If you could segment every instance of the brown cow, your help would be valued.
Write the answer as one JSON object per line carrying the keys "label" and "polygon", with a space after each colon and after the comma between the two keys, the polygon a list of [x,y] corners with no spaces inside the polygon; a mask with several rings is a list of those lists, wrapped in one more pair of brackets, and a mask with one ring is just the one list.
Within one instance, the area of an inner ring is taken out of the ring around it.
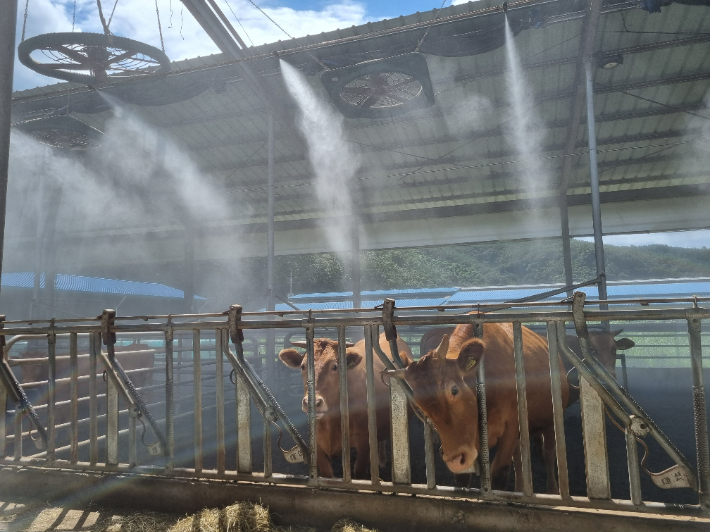
{"label": "brown cow", "polygon": [[[146,344],[132,344],[124,346],[115,346],[117,359],[125,371],[141,369],[153,369],[155,350]],[[44,381],[48,380],[48,363],[46,351],[23,351],[20,356],[25,359],[44,359],[40,362],[22,365],[22,384]],[[153,376],[152,371],[143,371],[135,373],[127,373],[136,388],[141,388],[152,384]],[[71,377],[71,367],[69,358],[59,358],[56,364],[56,380],[65,379]],[[66,381],[56,385],[55,392],[56,402],[70,401],[70,382]],[[78,377],[90,376],[90,359],[86,353],[79,353],[78,360]],[[70,421],[70,405],[60,405],[55,412],[55,424],[59,425]],[[78,397],[89,397],[89,380],[79,380]],[[33,406],[47,405],[47,394],[42,394]],[[97,371],[100,379],[104,369],[103,364],[97,360]],[[141,398],[148,404],[150,394],[142,393]],[[68,353],[60,353],[56,357],[68,357]],[[17,365],[10,359],[10,365]]]}
{"label": "brown cow", "polygon": [[[594,330],[589,330],[589,341],[592,355],[616,378],[615,370],[617,355],[617,350],[623,350],[630,349],[635,346],[634,342],[628,338],[615,339],[624,329],[619,329],[614,331]],[[455,331],[453,327],[431,329],[424,334],[420,341],[420,354],[426,354],[437,346],[445,334],[450,335]],[[566,344],[581,358],[581,350],[578,337],[574,335],[566,335]],[[579,400],[579,389],[570,382],[570,392],[569,405]],[[561,357],[565,368],[565,372],[569,373],[573,366],[565,357]]]}
{"label": "brown cow", "polygon": [[[417,406],[430,418],[440,436],[442,455],[449,469],[456,474],[471,473],[479,453],[478,412],[476,389],[478,363],[485,355],[489,447],[498,449],[491,465],[492,488],[505,489],[511,463],[519,441],[518,413],[512,324],[485,323],[483,340],[473,337],[473,327],[469,324],[457,326],[450,339],[445,334],[439,346],[405,369],[389,372],[391,376],[406,380],[412,389]],[[552,406],[547,342],[541,337],[523,326],[523,353],[527,387],[528,418],[530,434],[545,433],[545,456],[554,456],[555,452],[553,410]],[[547,487],[549,492],[557,492],[553,460],[548,460],[548,472]],[[567,406],[568,396],[567,376],[562,372],[562,391],[563,405]],[[516,486],[520,485],[520,475],[516,473]]]}
{"label": "brown cow", "polygon": [[[314,340],[315,370],[316,413],[317,421],[318,468],[322,477],[333,477],[331,460],[342,454],[342,444],[338,358],[338,342],[322,338]],[[367,478],[370,462],[366,380],[365,343],[364,339],[353,345],[349,343],[346,352],[350,442],[357,452],[353,474],[355,478]],[[377,434],[379,442],[389,438],[391,431],[390,422],[389,389],[382,381],[379,374],[386,367],[375,354],[373,361],[375,376],[374,382],[376,399]],[[306,357],[294,349],[288,348],[281,351],[278,356],[287,366],[302,371],[304,390],[302,408],[304,412],[308,412]],[[405,366],[412,362],[411,351],[406,343],[398,337],[399,352]],[[390,347],[383,333],[379,339],[380,348],[391,358]],[[304,347],[306,342],[293,342],[295,346]]]}

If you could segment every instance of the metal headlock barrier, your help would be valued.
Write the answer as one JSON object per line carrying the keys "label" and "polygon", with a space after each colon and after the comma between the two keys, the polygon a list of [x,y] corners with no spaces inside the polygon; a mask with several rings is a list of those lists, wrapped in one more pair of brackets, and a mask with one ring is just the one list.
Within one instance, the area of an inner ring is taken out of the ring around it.
{"label": "metal headlock barrier", "polygon": [[[0,416],[0,462],[12,466],[34,465],[54,469],[165,475],[186,478],[226,479],[341,490],[417,494],[529,504],[699,515],[710,511],[710,459],[702,358],[701,321],[710,318],[710,311],[702,307],[710,298],[685,298],[591,302],[579,291],[571,299],[555,302],[523,302],[397,309],[394,300],[385,300],[381,308],[328,311],[299,311],[245,312],[236,304],[224,313],[119,317],[109,310],[97,318],[38,321],[0,321],[0,345],[4,350],[0,371],[0,407],[14,422],[14,434],[8,434],[7,416]],[[485,355],[478,364],[475,391],[478,405],[480,489],[437,485],[436,427],[415,404],[416,397],[406,381],[384,376],[406,367],[397,343],[398,329],[470,324],[473,337],[484,338],[484,324],[511,323],[515,372],[509,376],[517,389],[522,492],[492,490],[487,401]],[[588,322],[638,322],[658,324],[675,320],[686,322],[689,340],[696,453],[694,465],[593,355],[589,342]],[[544,325],[547,335],[559,495],[535,493],[533,486],[526,375],[524,364],[523,324]],[[295,334],[305,336],[305,393],[307,400],[307,434],[305,439],[283,409],[254,364],[262,363],[260,340],[244,336],[281,329],[287,341]],[[342,439],[342,478],[319,477],[317,434],[315,332],[326,331],[337,338],[339,410]],[[369,447],[370,479],[351,479],[351,447],[346,336],[364,336],[365,391]],[[562,382],[560,362],[564,358],[579,372],[587,496],[570,496]],[[605,423],[608,415],[625,434],[630,500],[612,500]],[[391,422],[391,481],[381,481],[378,454],[376,379],[388,384]],[[13,374],[13,367],[26,367],[40,359],[8,359],[9,347],[23,340],[46,344],[47,381],[23,382]],[[641,474],[645,473],[660,488],[694,490],[698,504],[675,505],[672,511],[666,504],[643,501]],[[426,484],[412,483],[409,420],[412,412],[423,421]],[[116,345],[126,341],[146,342],[151,350],[133,351],[151,359],[144,368],[123,369]],[[651,438],[675,465],[661,472],[650,472],[639,456],[637,444],[648,450],[647,439]],[[279,430],[278,446],[291,472],[274,471],[271,429]],[[566,345],[566,324],[573,324],[580,342],[581,357]],[[253,440],[263,437],[263,471],[255,471]],[[214,415],[215,436],[205,445],[205,417]],[[148,421],[155,443],[145,443],[146,427],[140,437],[135,422]],[[255,434],[251,416],[252,402],[262,419],[262,435]],[[57,339],[69,338],[69,356],[57,355]],[[41,452],[27,455],[21,442],[31,437]],[[46,398],[32,405],[27,392],[47,389]],[[57,374],[57,361],[69,361],[68,378]],[[282,428],[296,445],[289,450],[281,447]],[[68,398],[57,396],[57,384],[69,385]],[[88,375],[80,375],[81,357],[89,359]],[[57,447],[62,431],[69,431],[69,444]],[[381,327],[392,356],[379,346]],[[165,398],[153,403],[142,399],[160,392]],[[386,368],[382,375],[376,374],[375,355]],[[101,393],[100,368],[105,369],[106,391]],[[88,397],[79,397],[80,385],[88,383]],[[234,446],[234,461],[225,459],[228,446]],[[612,310],[593,310],[600,302],[613,306]],[[152,378],[136,387],[139,376],[147,374]],[[79,341],[88,345],[88,353],[79,354]],[[156,420],[152,414],[164,408],[164,418]],[[23,432],[24,417],[29,418],[30,430]],[[89,417],[81,418],[80,411],[88,405]],[[236,417],[226,420],[227,405]],[[233,400],[227,399],[227,387],[233,388]],[[8,411],[7,398],[16,406]],[[139,440],[148,448],[139,451]],[[59,414],[68,406],[69,416]]]}

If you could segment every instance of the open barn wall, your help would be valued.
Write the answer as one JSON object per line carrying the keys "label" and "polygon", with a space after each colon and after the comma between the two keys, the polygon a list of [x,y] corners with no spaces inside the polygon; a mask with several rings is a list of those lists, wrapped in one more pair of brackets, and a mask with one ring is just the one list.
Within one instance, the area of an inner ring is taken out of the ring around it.
{"label": "open barn wall", "polygon": [[[440,218],[423,218],[412,212],[410,217],[406,211],[392,213],[392,220],[362,223],[360,247],[364,250],[521,240],[560,237],[559,212],[555,207],[537,211],[536,224],[525,223],[532,217],[531,211],[519,210],[452,216],[456,211],[464,211],[468,208],[452,205],[439,207]],[[176,228],[172,235],[146,233],[147,228],[134,233],[131,229],[112,231],[110,235],[99,232],[82,235],[58,235],[56,242],[60,249],[55,262],[58,268],[76,264],[75,257],[80,251],[82,259],[79,269],[91,271],[104,266],[150,264],[174,264],[184,262],[185,242],[184,230]],[[702,196],[628,201],[602,204],[605,234],[641,233],[701,229],[710,227],[706,212],[708,200]],[[238,234],[230,227],[216,227],[204,230],[195,245],[196,260],[225,260],[266,256],[265,223]],[[289,255],[328,252],[332,250],[320,226],[294,228],[288,226],[303,225],[276,221],[275,255]],[[5,271],[21,271],[34,261],[34,240],[29,238],[19,243],[8,237],[8,246],[12,246],[13,252],[6,255]],[[590,205],[583,204],[570,207],[570,232],[572,237],[592,235]],[[135,245],[136,240],[147,243],[152,252],[146,256],[145,247]]]}

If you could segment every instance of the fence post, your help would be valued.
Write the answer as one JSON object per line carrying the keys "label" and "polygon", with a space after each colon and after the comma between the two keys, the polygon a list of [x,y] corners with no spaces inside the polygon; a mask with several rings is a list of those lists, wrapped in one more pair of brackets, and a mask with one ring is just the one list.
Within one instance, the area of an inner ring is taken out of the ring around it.
{"label": "fence post", "polygon": [[[592,388],[585,378],[580,375],[580,402],[585,458],[587,489],[588,498],[607,499],[611,498],[604,411],[603,403],[599,395]],[[579,339],[583,359],[589,360],[592,356],[589,344],[589,334],[584,313],[584,304],[586,296],[585,292],[575,292],[573,302],[573,315],[576,332]],[[562,340],[567,336],[558,330],[558,339]],[[563,329],[565,323],[560,322]]]}
{"label": "fence post", "polygon": [[693,402],[695,426],[696,450],[698,469],[698,481],[699,503],[706,510],[710,510],[710,453],[708,445],[708,430],[702,356],[701,329],[701,321],[699,317],[695,316],[688,319],[688,326],[690,345],[691,363],[693,378]]}

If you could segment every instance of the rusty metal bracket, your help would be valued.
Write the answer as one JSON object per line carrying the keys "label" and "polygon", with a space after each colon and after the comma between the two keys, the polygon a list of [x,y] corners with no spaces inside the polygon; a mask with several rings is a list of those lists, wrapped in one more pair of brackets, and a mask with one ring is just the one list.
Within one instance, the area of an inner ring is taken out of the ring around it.
{"label": "rusty metal bracket", "polygon": [[573,296],[572,308],[574,323],[577,335],[581,339],[589,339],[589,334],[584,313],[584,307],[586,296],[585,292],[576,291]]}
{"label": "rusty metal bracket", "polygon": [[238,305],[231,305],[228,314],[228,323],[230,338],[235,347],[236,356],[226,345],[224,351],[234,370],[246,384],[248,392],[254,401],[257,409],[265,420],[279,426],[276,422],[280,420],[296,444],[294,448],[284,451],[280,446],[281,437],[279,435],[279,448],[283,452],[285,459],[291,463],[303,462],[308,463],[309,452],[308,446],[270,391],[256,373],[251,365],[244,357],[243,345],[244,337],[243,331],[240,327],[242,312],[242,307]]}
{"label": "rusty metal bracket", "polygon": [[[22,387],[16,378],[8,362],[5,349],[6,345],[6,340],[5,335],[0,335],[0,380],[5,390],[22,414],[27,416],[31,424],[40,437],[39,439],[32,438],[36,448],[40,450],[46,449],[48,445],[48,439],[47,432],[41,424],[34,408],[27,397]],[[0,330],[4,328],[5,315],[0,315]]]}
{"label": "rusty metal bracket", "polygon": [[167,454],[166,440],[160,429],[138,391],[118,361],[115,353],[116,333],[111,331],[114,325],[116,314],[115,310],[107,309],[101,314],[101,334],[103,342],[106,346],[107,352],[100,351],[98,356],[105,368],[105,373],[115,386],[125,402],[130,416],[134,418],[145,416],[158,441],[159,449],[155,444],[147,445],[152,454]]}

